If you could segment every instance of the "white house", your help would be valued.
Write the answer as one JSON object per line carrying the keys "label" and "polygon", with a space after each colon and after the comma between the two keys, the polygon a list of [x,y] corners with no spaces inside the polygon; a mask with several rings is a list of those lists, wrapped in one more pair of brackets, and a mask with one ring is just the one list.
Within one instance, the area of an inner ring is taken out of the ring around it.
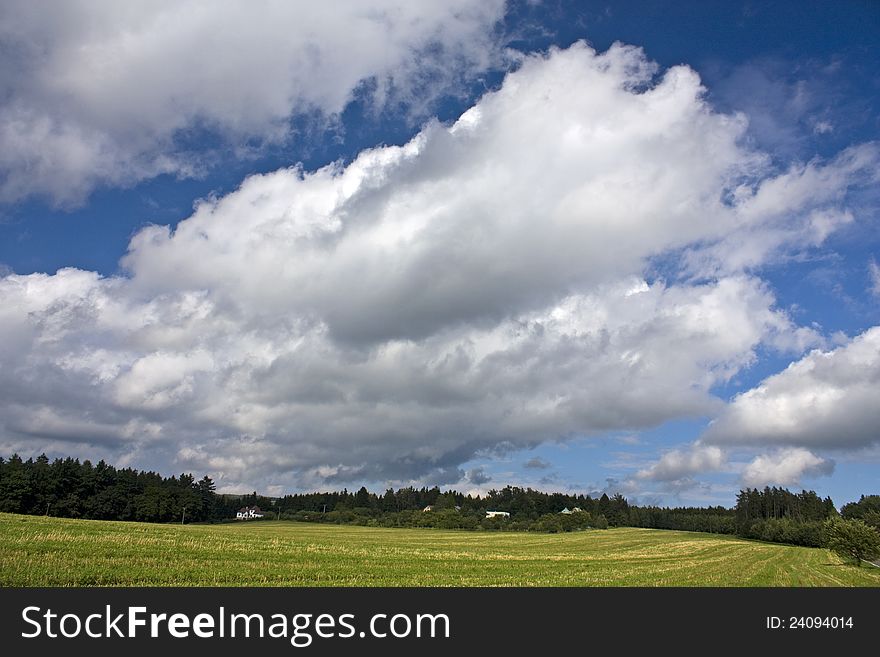
{"label": "white house", "polygon": [[261,510],[257,505],[252,507],[244,507],[239,510],[236,514],[236,520],[246,520],[262,518],[265,517]]}
{"label": "white house", "polygon": [[511,513],[504,511],[486,511],[486,518],[503,517],[509,517]]}

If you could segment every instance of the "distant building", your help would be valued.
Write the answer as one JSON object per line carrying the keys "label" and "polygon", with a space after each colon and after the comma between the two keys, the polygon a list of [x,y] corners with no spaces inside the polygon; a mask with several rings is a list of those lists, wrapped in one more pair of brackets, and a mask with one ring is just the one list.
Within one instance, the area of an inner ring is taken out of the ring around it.
{"label": "distant building", "polygon": [[505,517],[509,517],[511,513],[504,511],[486,511],[486,518]]}
{"label": "distant building", "polygon": [[559,513],[568,515],[573,513],[582,512],[582,509],[578,507],[575,507],[571,510],[566,507]]}
{"label": "distant building", "polygon": [[236,514],[236,520],[247,520],[263,518],[264,514],[258,506],[251,507],[244,507],[238,510]]}

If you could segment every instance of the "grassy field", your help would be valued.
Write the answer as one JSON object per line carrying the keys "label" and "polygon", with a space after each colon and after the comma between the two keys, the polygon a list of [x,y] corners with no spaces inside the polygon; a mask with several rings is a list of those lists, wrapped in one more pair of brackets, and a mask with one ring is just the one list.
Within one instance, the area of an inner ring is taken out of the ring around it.
{"label": "grassy field", "polygon": [[0,586],[235,586],[244,585],[293,586],[880,586],[880,567],[846,565],[826,550],[768,544],[709,534],[624,528],[557,535],[373,528],[282,522],[260,522],[207,526],[182,526],[75,520],[0,514]]}

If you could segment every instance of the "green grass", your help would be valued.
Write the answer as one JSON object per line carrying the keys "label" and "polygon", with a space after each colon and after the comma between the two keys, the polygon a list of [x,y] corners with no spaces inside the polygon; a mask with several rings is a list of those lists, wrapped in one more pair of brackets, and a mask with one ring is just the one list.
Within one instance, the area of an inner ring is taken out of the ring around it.
{"label": "green grass", "polygon": [[827,550],[768,544],[709,534],[625,528],[557,534],[468,532],[421,529],[387,529],[285,522],[257,522],[208,526],[182,526],[75,520],[0,514],[0,586],[17,586],[503,586],[880,586],[880,568],[847,566]]}

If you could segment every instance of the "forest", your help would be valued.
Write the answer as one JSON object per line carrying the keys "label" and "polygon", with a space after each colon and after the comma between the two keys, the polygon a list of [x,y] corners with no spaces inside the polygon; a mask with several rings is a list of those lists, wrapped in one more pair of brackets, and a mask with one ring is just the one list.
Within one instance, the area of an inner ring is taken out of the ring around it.
{"label": "forest", "polygon": [[[735,507],[664,507],[631,505],[621,494],[597,496],[552,493],[512,486],[474,496],[433,487],[388,489],[380,495],[362,487],[355,491],[300,493],[277,497],[217,494],[213,480],[208,475],[197,481],[190,473],[167,477],[158,473],[69,458],[49,460],[45,455],[25,460],[16,454],[7,459],[0,457],[0,512],[92,519],[169,523],[230,522],[241,507],[259,506],[266,519],[392,527],[434,527],[448,529],[559,532],[622,526],[732,534],[751,539],[816,547],[823,545],[823,522],[836,517],[858,520],[880,532],[880,495],[863,495],[859,501],[848,503],[838,511],[830,497],[821,498],[813,491],[792,492],[784,488],[744,489],[737,495]],[[505,511],[508,517],[486,518],[486,511]]]}

